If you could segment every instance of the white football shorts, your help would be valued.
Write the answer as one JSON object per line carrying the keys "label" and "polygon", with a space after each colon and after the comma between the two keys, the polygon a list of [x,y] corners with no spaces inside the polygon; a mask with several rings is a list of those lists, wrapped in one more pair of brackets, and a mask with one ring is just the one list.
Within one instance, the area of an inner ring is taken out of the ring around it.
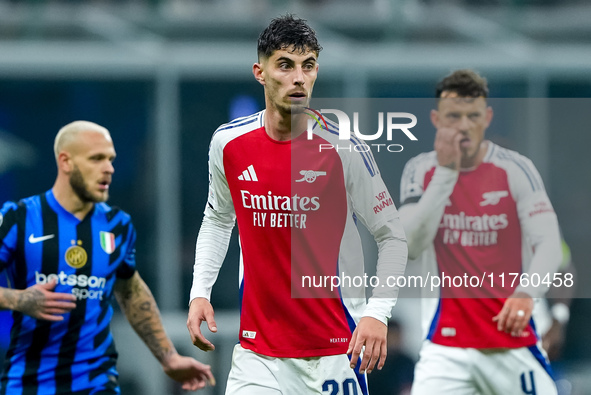
{"label": "white football shorts", "polygon": [[233,350],[232,365],[227,382],[226,395],[306,395],[310,394],[327,395],[368,395],[366,375],[358,375],[355,370],[351,369],[348,356],[344,354],[330,356],[307,358],[280,358],[264,356],[243,348],[239,343]]}
{"label": "white football shorts", "polygon": [[557,395],[557,390],[553,379],[550,366],[545,355],[538,346],[526,347],[511,349],[482,349],[451,347],[443,346],[425,340],[420,352],[420,358],[415,368],[415,375],[411,395],[435,395],[439,394],[472,395]]}

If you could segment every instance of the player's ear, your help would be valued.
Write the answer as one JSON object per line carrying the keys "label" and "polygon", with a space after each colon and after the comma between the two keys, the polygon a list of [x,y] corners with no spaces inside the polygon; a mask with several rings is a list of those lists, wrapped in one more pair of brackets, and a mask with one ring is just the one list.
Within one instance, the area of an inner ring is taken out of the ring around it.
{"label": "player's ear", "polygon": [[69,153],[65,151],[61,151],[63,152],[60,152],[57,158],[57,165],[59,170],[68,173],[72,170],[72,164],[71,157]]}
{"label": "player's ear", "polygon": [[255,78],[261,85],[265,85],[263,64],[259,63],[255,63],[253,66],[253,74]]}
{"label": "player's ear", "polygon": [[487,128],[490,124],[492,120],[494,113],[493,115],[493,110],[491,106],[488,106],[486,110],[486,126]]}
{"label": "player's ear", "polygon": [[430,117],[431,121],[435,128],[438,128],[439,118],[439,114],[437,110],[433,109],[432,109],[430,113]]}

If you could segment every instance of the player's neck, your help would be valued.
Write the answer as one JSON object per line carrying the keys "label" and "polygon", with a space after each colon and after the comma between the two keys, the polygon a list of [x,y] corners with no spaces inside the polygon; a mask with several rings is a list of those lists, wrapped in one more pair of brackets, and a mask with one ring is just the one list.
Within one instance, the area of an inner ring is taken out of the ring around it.
{"label": "player's neck", "polygon": [[292,116],[290,113],[283,114],[276,109],[267,107],[264,121],[266,133],[274,140],[281,141],[289,141],[301,135],[306,129],[306,118],[300,114]]}
{"label": "player's neck", "polygon": [[467,158],[462,158],[460,165],[460,170],[464,171],[468,171],[476,169],[483,161],[485,157],[489,147],[489,143],[487,140],[483,140],[480,144],[479,149],[473,157]]}
{"label": "player's neck", "polygon": [[82,201],[67,182],[67,180],[60,179],[58,178],[53,186],[52,191],[55,198],[62,207],[80,220],[83,220],[92,209],[95,203]]}

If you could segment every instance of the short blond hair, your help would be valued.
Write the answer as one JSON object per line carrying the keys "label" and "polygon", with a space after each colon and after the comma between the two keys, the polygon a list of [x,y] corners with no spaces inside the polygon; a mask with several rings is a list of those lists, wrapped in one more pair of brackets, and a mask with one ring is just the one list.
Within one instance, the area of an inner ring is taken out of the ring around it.
{"label": "short blond hair", "polygon": [[109,131],[104,127],[92,122],[79,120],[70,123],[62,127],[56,135],[54,143],[54,154],[57,161],[59,154],[64,148],[66,146],[77,138],[80,132],[87,131],[95,131],[100,132],[110,137]]}

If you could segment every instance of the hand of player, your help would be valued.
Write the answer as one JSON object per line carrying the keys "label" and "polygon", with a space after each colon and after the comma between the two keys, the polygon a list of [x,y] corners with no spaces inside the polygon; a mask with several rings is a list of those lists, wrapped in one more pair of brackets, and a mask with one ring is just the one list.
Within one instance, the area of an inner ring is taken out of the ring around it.
{"label": "hand of player", "polygon": [[57,284],[57,280],[52,281],[44,284],[37,284],[20,291],[16,291],[16,296],[13,310],[19,311],[34,318],[44,320],[56,322],[64,319],[63,315],[68,313],[76,307],[76,297],[70,293],[59,293],[53,292]]}
{"label": "hand of player", "polygon": [[215,346],[208,340],[204,337],[201,331],[200,326],[203,321],[207,322],[208,327],[211,332],[217,332],[217,327],[214,318],[214,311],[210,302],[204,298],[196,298],[191,301],[188,316],[187,325],[191,338],[193,344],[204,351],[214,350]]}
{"label": "hand of player", "polygon": [[365,347],[362,360],[358,371],[363,374],[366,370],[369,375],[378,362],[377,369],[381,370],[385,362],[387,354],[387,326],[377,319],[370,317],[362,317],[352,336],[347,352],[351,357],[351,369],[356,367],[358,359],[364,345]]}
{"label": "hand of player", "polygon": [[453,170],[459,170],[462,154],[460,147],[460,142],[464,136],[454,128],[445,127],[437,129],[434,145],[434,148],[437,154],[438,165],[447,167]]}
{"label": "hand of player", "polygon": [[215,379],[211,371],[211,367],[189,357],[179,355],[178,353],[174,353],[166,362],[163,368],[165,373],[174,380],[182,384],[182,388],[185,390],[194,391],[204,388],[209,383],[212,387],[216,384]]}
{"label": "hand of player", "polygon": [[552,324],[548,331],[543,335],[542,340],[542,346],[546,351],[548,355],[549,360],[552,361],[557,360],[560,356],[565,340],[565,334],[564,325],[555,319],[553,319]]}
{"label": "hand of player", "polygon": [[497,330],[512,334],[512,336],[520,336],[529,323],[534,305],[533,299],[527,294],[523,292],[517,292],[507,298],[500,312],[497,316],[493,317],[493,321],[497,323]]}

